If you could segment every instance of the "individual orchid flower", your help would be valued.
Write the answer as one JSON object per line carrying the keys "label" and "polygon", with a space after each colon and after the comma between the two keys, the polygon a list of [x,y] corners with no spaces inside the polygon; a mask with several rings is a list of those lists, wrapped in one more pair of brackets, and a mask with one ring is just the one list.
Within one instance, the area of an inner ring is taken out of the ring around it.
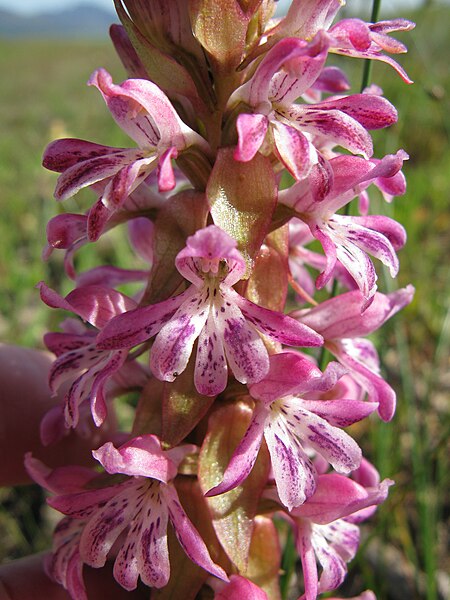
{"label": "individual orchid flower", "polygon": [[89,215],[89,228],[92,232],[90,238],[95,240],[111,215],[121,207],[126,199],[147,177],[154,169],[158,167],[158,182],[161,192],[173,189],[176,183],[171,161],[190,146],[195,145],[204,153],[209,154],[209,145],[203,138],[184,123],[164,93],[153,83],[144,79],[129,79],[119,85],[114,84],[107,70],[99,69],[90,77],[89,84],[99,89],[115,121],[139,146],[131,149],[109,147],[78,139],[60,139],[50,144],[45,151],[43,163],[46,168],[61,173],[55,191],[55,197],[60,200],[71,197],[84,187],[104,182],[104,190],[99,200],[91,209]]}
{"label": "individual orchid flower", "polygon": [[373,152],[372,140],[366,129],[378,129],[393,124],[397,118],[396,110],[385,98],[372,94],[360,94],[339,98],[333,98],[313,104],[296,104],[295,100],[307,91],[319,77],[328,54],[329,40],[326,34],[322,32],[309,42],[294,38],[287,38],[277,43],[264,57],[249,80],[232,94],[228,103],[230,109],[240,103],[252,109],[252,114],[243,112],[237,117],[238,144],[234,155],[237,160],[249,162],[267,139],[278,157],[295,179],[304,179],[318,161],[318,152],[323,151],[326,157],[329,153],[328,147],[339,145],[352,152],[369,159]]}
{"label": "individual orchid flower", "polygon": [[242,278],[246,270],[245,260],[237,249],[237,242],[217,226],[211,225],[198,231],[187,239],[187,246],[176,256],[176,268],[192,285],[179,295],[154,305],[139,308],[119,316],[108,324],[99,335],[97,342],[99,348],[107,350],[132,347],[145,341],[157,334],[151,350],[150,366],[153,373],[160,380],[173,381],[186,367],[192,352],[194,341],[198,339],[194,378],[195,386],[201,394],[212,396],[224,391],[227,381],[227,362],[238,382],[247,383],[259,382],[267,373],[269,366],[269,355],[258,330],[276,341],[293,346],[316,346],[321,344],[321,337],[311,330],[283,314],[260,307],[239,295],[232,286]]}
{"label": "individual orchid flower", "polygon": [[361,315],[360,306],[360,295],[358,291],[351,291],[330,299],[311,309],[296,311],[291,314],[322,334],[326,341],[325,346],[350,373],[368,394],[368,399],[379,404],[378,412],[383,420],[387,421],[391,419],[395,411],[396,396],[394,390],[380,376],[378,355],[372,343],[368,340],[362,338],[378,329],[385,322],[413,300],[414,286],[409,286],[386,295],[377,292],[373,297],[371,305]]}
{"label": "individual orchid flower", "polygon": [[390,56],[386,56],[383,52],[394,54],[405,53],[407,49],[404,44],[388,35],[396,31],[411,31],[415,26],[414,22],[404,19],[397,19],[372,23],[366,23],[359,19],[351,18],[339,21],[327,31],[335,42],[331,44],[330,52],[359,58],[382,61],[392,66],[406,83],[413,83],[402,67]]}
{"label": "individual orchid flower", "polygon": [[[301,506],[293,509],[289,514],[294,530],[296,546],[302,563],[305,592],[299,600],[316,600],[318,594],[336,589],[342,582],[347,572],[346,563],[353,559],[359,546],[359,527],[352,522],[352,515],[372,506],[380,505],[386,498],[392,481],[388,479],[373,487],[365,488],[349,478],[333,473],[318,476],[316,493]],[[318,577],[316,558],[322,567],[322,575]]]}
{"label": "individual orchid flower", "polygon": [[[322,254],[312,251],[307,247],[314,239],[308,226],[299,219],[294,218],[289,221],[289,267],[292,278],[311,297],[313,297],[315,289],[314,281],[307,268],[311,266],[314,270],[323,271],[326,267],[326,257]],[[332,275],[327,285],[329,286],[332,280],[336,279],[348,289],[354,289],[356,286],[355,281],[341,263],[336,262]],[[298,297],[301,302],[306,299]]]}
{"label": "individual orchid flower", "polygon": [[395,155],[388,155],[375,163],[353,156],[341,156],[331,159],[328,164],[332,173],[317,164],[308,178],[279,193],[280,202],[292,208],[297,216],[310,227],[311,234],[322,244],[327,260],[325,269],[316,280],[316,285],[319,289],[327,284],[338,261],[345,267],[357,284],[363,296],[363,311],[369,305],[377,288],[376,284],[377,276],[374,266],[368,255],[369,253],[377,258],[388,267],[392,277],[396,276],[399,266],[398,259],[395,251],[405,245],[406,235],[404,228],[394,220],[384,216],[347,216],[335,212],[350,202],[359,191],[363,190],[376,179],[395,176],[401,168],[403,161],[407,156],[402,150]]}
{"label": "individual orchid flower", "polygon": [[[79,329],[75,332],[72,328],[66,332],[47,333],[43,338],[48,349],[55,353],[57,357],[50,370],[49,377],[49,387],[54,394],[64,381],[71,380],[71,385],[65,397],[65,421],[67,427],[76,427],[79,420],[79,406],[84,402],[89,402],[94,423],[99,426],[103,423],[107,415],[107,409],[104,393],[105,386],[109,379],[124,365],[128,352],[123,350],[104,351],[96,347],[97,330],[93,329]],[[43,301],[49,306],[73,312],[99,330],[113,317],[136,306],[135,301],[115,290],[99,286],[87,286],[74,289],[65,299],[42,282],[38,286]]]}
{"label": "individual orchid flower", "polygon": [[[204,542],[182,507],[173,480],[177,474],[178,467],[186,455],[195,451],[197,447],[190,445],[179,446],[166,451],[162,450],[160,442],[156,436],[148,434],[133,439],[116,449],[110,441],[92,453],[109,475],[125,475],[120,482],[104,487],[79,488],[53,497],[48,500],[49,505],[69,517],[72,531],[77,527],[73,523],[78,520],[83,526],[78,545],[78,556],[74,547],[71,556],[74,562],[79,560],[95,568],[103,567],[113,545],[122,533],[126,534],[114,563],[113,575],[121,586],[128,590],[136,589],[139,578],[150,587],[161,588],[167,584],[170,574],[170,565],[167,542],[167,527],[169,519],[180,543],[190,559],[216,577],[228,582],[227,576],[222,568],[213,562]],[[57,556],[61,556],[61,545],[57,545]]]}
{"label": "individual orchid flower", "polygon": [[316,486],[317,473],[306,451],[311,449],[323,457],[340,473],[348,473],[359,466],[361,459],[361,451],[355,441],[339,428],[350,425],[364,418],[378,407],[376,403],[369,405],[362,401],[350,399],[316,400],[307,399],[310,392],[330,390],[345,371],[336,363],[331,363],[323,373],[308,359],[297,353],[290,352],[271,355],[269,372],[263,380],[250,386],[250,393],[257,402],[248,429],[235,451],[225,472],[221,483],[207,492],[208,497],[226,492],[240,484],[252,470],[264,436],[270,453],[273,472],[280,500],[289,510],[302,504],[313,494]]}
{"label": "individual orchid flower", "polygon": [[268,40],[254,51],[246,62],[249,62],[270,48],[277,42],[282,39],[289,37],[295,37],[306,40],[312,39],[319,31],[328,29],[331,25],[335,16],[344,4],[344,0],[293,0],[290,4],[288,11],[284,18],[280,20],[273,25],[268,27],[264,33]]}
{"label": "individual orchid flower", "polygon": [[372,23],[368,23],[356,18],[343,19],[332,25],[334,18],[341,7],[345,4],[345,0],[293,0],[285,17],[265,34],[269,40],[254,51],[247,62],[249,62],[273,46],[278,40],[288,37],[295,37],[303,39],[311,39],[321,30],[327,31],[332,40],[329,51],[333,53],[359,58],[382,61],[393,67],[406,83],[412,82],[401,66],[392,58],[383,53],[396,54],[407,52],[406,47],[399,41],[390,37],[389,34],[398,31],[409,31],[415,27],[414,23],[405,19],[397,19]]}

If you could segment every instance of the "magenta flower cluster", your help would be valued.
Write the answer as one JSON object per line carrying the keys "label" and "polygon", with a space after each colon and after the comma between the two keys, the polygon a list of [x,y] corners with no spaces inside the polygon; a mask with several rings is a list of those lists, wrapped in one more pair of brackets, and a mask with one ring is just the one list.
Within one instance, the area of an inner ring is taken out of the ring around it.
{"label": "magenta flower cluster", "polygon": [[[77,600],[86,599],[82,565],[98,568],[114,559],[114,578],[127,590],[135,589],[139,581],[160,591],[158,597],[193,599],[210,587],[216,599],[281,599],[279,584],[281,553],[278,532],[291,528],[301,565],[305,600],[339,587],[359,544],[359,525],[386,499],[391,480],[382,481],[345,428],[376,412],[386,422],[395,415],[395,393],[381,375],[378,354],[367,337],[413,299],[412,286],[387,294],[378,291],[374,257],[395,277],[399,267],[397,253],[407,239],[402,225],[383,215],[371,215],[368,189],[376,187],[388,202],[406,191],[402,167],[405,151],[375,159],[370,131],[393,125],[398,112],[374,84],[354,95],[342,69],[326,65],[329,53],[389,63],[408,84],[408,76],[390,55],[406,51],[390,33],[414,27],[406,19],[368,23],[352,18],[335,22],[341,0],[293,0],[286,17],[274,20],[275,0],[116,0],[121,25],[111,26],[111,38],[130,78],[117,85],[103,68],[94,72],[88,82],[100,92],[115,122],[132,139],[131,148],[118,148],[78,139],[56,139],[45,151],[44,166],[59,174],[54,197],[63,201],[89,186],[97,198],[84,214],[59,214],[48,223],[46,257],[56,249],[65,250],[65,271],[75,287],[65,298],[42,282],[38,287],[46,305],[69,312],[59,331],[46,334],[45,345],[56,355],[49,381],[52,392],[64,390],[65,402],[46,415],[41,426],[42,443],[52,444],[73,429],[85,434],[92,422],[102,428],[116,402],[134,398],[133,429],[116,434],[92,454],[103,470],[68,466],[51,470],[29,455],[25,461],[32,477],[53,494],[48,504],[65,515],[55,530],[53,554],[46,569]],[[76,251],[123,225],[137,260],[126,269],[110,264],[79,273]],[[345,209],[357,197],[359,212],[355,216]],[[375,596],[367,590],[359,598],[369,600]],[[324,350],[335,359],[325,365]]]}

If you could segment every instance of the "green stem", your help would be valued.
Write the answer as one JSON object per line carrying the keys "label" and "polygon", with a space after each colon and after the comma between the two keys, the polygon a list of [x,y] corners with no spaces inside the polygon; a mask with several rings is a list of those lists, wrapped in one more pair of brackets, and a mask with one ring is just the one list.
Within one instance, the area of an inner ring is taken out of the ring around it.
{"label": "green stem", "polygon": [[281,575],[280,582],[280,586],[281,596],[283,600],[286,600],[288,596],[290,582],[294,569],[297,557],[296,554],[293,534],[291,529],[289,528],[283,553],[281,566],[283,574]]}
{"label": "green stem", "polygon": [[[372,65],[372,59],[366,59],[364,63],[362,80],[361,85],[361,92],[370,84]],[[374,23],[378,21],[381,4],[381,0],[373,0],[371,18],[371,23]]]}

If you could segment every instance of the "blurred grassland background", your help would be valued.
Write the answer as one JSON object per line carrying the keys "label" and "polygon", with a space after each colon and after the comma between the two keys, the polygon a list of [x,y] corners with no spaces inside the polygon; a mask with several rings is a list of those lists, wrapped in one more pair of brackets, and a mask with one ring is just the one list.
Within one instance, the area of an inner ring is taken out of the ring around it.
{"label": "blurred grassland background", "polygon": [[[351,565],[346,591],[348,595],[371,587],[379,600],[438,599],[450,594],[445,573],[450,569],[446,552],[448,541],[448,400],[450,388],[449,350],[450,342],[450,235],[449,64],[450,50],[448,36],[450,7],[430,6],[412,14],[402,14],[418,23],[416,31],[399,36],[409,46],[409,53],[399,59],[416,84],[407,87],[388,65],[374,64],[371,80],[383,88],[386,97],[399,108],[399,123],[392,128],[374,133],[377,157],[404,147],[411,157],[404,168],[408,182],[408,193],[387,207],[378,197],[372,206],[400,221],[408,231],[408,244],[399,254],[402,269],[395,283],[380,270],[380,289],[387,292],[412,282],[417,289],[414,302],[376,335],[384,372],[398,393],[398,411],[391,424],[380,423],[375,417],[352,431],[383,477],[392,477],[397,483],[365,533],[362,551]],[[56,176],[40,167],[42,150],[55,137],[73,136],[112,145],[130,145],[124,134],[115,126],[98,92],[85,86],[90,73],[99,66],[107,68],[118,82],[126,76],[108,41],[0,40],[0,96],[1,118],[0,153],[0,341],[41,348],[43,332],[56,328],[60,316],[40,303],[35,285],[41,279],[65,294],[71,285],[63,276],[62,253],[55,252],[48,264],[41,261],[47,220],[59,212],[82,212],[93,200],[89,191],[61,205],[52,198]],[[42,508],[42,492],[35,488],[1,490],[0,560],[7,560],[47,547],[51,535],[46,512]],[[77,267],[81,270],[103,263],[131,266],[132,254],[119,229],[103,237],[93,253],[88,246],[79,253]],[[359,90],[363,62],[347,59],[339,61],[351,78],[354,93]]]}

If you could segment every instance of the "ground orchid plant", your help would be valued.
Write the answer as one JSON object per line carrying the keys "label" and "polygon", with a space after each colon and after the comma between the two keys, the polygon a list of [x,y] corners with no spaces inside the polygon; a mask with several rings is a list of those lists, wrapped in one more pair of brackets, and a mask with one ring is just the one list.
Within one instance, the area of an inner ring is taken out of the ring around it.
{"label": "ground orchid plant", "polygon": [[[391,56],[406,50],[390,33],[412,29],[413,23],[401,19],[369,23],[352,17],[336,21],[342,0],[293,0],[286,17],[274,20],[275,0],[114,0],[122,25],[112,25],[111,38],[130,78],[119,84],[101,67],[88,80],[100,92],[114,120],[132,140],[128,149],[77,139],[56,139],[45,151],[44,166],[59,174],[54,196],[63,201],[89,186],[97,198],[84,214],[59,214],[48,223],[46,257],[56,249],[65,251],[64,267],[74,289],[65,297],[41,282],[40,295],[48,306],[69,312],[59,331],[46,334],[44,343],[56,356],[50,375],[51,391],[64,390],[65,402],[46,415],[41,426],[42,441],[49,446],[74,428],[82,436],[93,424],[101,428],[121,396],[133,401],[134,425],[92,452],[98,467],[65,466],[52,470],[29,454],[25,462],[31,476],[51,493],[48,503],[64,515],[57,527],[47,572],[77,600],[87,599],[82,565],[99,568],[112,559],[116,581],[128,591],[145,585],[156,598],[282,599],[288,586],[280,564],[287,534],[297,554],[298,597],[311,600],[340,586],[359,545],[359,526],[386,499],[391,480],[382,481],[346,428],[376,412],[386,422],[395,415],[395,392],[381,376],[378,354],[367,337],[413,299],[412,286],[387,294],[378,291],[373,256],[395,277],[399,266],[396,252],[406,242],[404,228],[388,216],[370,214],[369,189],[376,187],[388,202],[406,191],[402,168],[407,152],[375,158],[370,132],[396,123],[397,111],[374,84],[352,94],[344,71],[326,63],[330,53],[388,63],[407,84],[408,76]],[[124,230],[140,261],[126,269],[107,264],[81,274],[77,271],[76,251],[118,227]],[[370,600],[373,592],[366,591],[358,598]]]}

